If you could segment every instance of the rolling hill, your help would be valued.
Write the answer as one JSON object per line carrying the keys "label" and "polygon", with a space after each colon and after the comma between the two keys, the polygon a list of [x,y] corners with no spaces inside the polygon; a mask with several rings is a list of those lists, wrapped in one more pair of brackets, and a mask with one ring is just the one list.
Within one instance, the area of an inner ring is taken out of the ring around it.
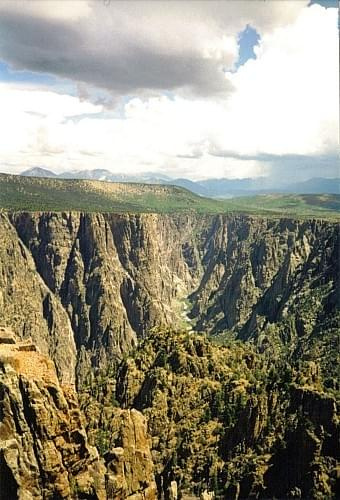
{"label": "rolling hill", "polygon": [[252,196],[271,193],[284,194],[340,194],[340,178],[322,178],[324,177],[311,178],[301,182],[287,183],[284,179],[279,182],[264,177],[258,178],[229,179],[227,178],[213,178],[197,181],[185,178],[173,178],[158,172],[149,172],[132,175],[133,174],[115,173],[105,169],[77,170],[64,171],[58,174],[44,168],[38,167],[33,167],[20,173],[21,176],[29,177],[94,180],[129,183],[132,182],[154,184],[174,185],[179,187],[183,187],[198,195],[215,198],[229,198],[237,196]]}
{"label": "rolling hill", "polygon": [[218,200],[199,196],[184,188],[170,185],[145,184],[141,183],[118,183],[88,180],[65,180],[54,178],[27,177],[4,174],[0,174],[0,208],[7,210],[17,210],[38,211],[42,210],[57,211],[85,211],[92,212],[96,211],[109,212],[150,212],[165,213],[193,211],[199,213],[223,213],[234,212],[272,216],[338,218],[340,211],[340,195],[286,195],[276,194],[234,198],[226,200]]}

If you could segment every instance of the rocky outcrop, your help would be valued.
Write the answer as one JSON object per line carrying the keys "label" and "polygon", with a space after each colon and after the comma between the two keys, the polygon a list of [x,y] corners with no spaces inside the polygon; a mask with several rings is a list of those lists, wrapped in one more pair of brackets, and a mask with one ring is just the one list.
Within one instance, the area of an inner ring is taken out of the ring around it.
{"label": "rocky outcrop", "polygon": [[130,498],[134,500],[156,500],[156,485],[154,479],[150,444],[145,417],[136,410],[127,410],[115,409],[107,423],[107,430],[101,429],[101,436],[105,435],[109,439],[105,459],[100,458],[97,449],[89,444],[77,397],[73,387],[59,384],[54,365],[50,359],[40,353],[32,342],[16,341],[15,336],[7,329],[0,329],[0,496],[0,500],[31,499],[78,499],[109,500]]}
{"label": "rocky outcrop", "polygon": [[133,500],[154,500],[157,498],[156,491],[156,484],[154,479],[152,458],[150,449],[151,441],[147,433],[147,428],[146,419],[141,413],[134,409],[130,410],[117,410],[114,417],[110,423],[110,446],[104,457],[107,466],[106,485],[108,498],[133,498]]}
{"label": "rocky outcrop", "polygon": [[337,475],[338,462],[340,458],[340,429],[335,400],[324,393],[315,390],[308,387],[298,387],[294,383],[291,387],[290,404],[287,413],[291,421],[286,427],[283,443],[279,446],[276,453],[271,460],[270,467],[265,474],[268,496],[289,497],[295,496],[316,499],[331,498],[336,495],[336,491],[339,486],[339,479]]}
{"label": "rocky outcrop", "polygon": [[152,450],[159,498],[174,498],[174,482],[179,494],[184,496],[195,494],[198,498],[206,490],[219,499],[268,498],[334,498],[336,494],[337,464],[339,457],[339,421],[334,397],[323,390],[318,379],[310,380],[310,385],[298,385],[298,375],[288,364],[276,362],[254,352],[250,346],[234,343],[227,347],[216,346],[200,335],[167,331],[154,333],[141,344],[136,353],[121,364],[118,372],[116,396],[124,408],[137,408],[147,416],[152,440]]}
{"label": "rocky outcrop", "polygon": [[16,231],[4,215],[0,213],[0,317],[1,325],[10,327],[19,338],[23,339],[31,337],[42,353],[51,356],[55,363],[60,380],[65,383],[74,383],[75,375],[76,351],[72,328],[67,314],[58,299],[46,285],[37,271],[34,260],[28,250],[17,236]]}
{"label": "rocky outcrop", "polygon": [[104,486],[104,467],[99,458],[97,450],[88,444],[75,392],[71,386],[60,386],[52,360],[37,351],[34,345],[26,342],[13,343],[1,343],[0,348],[0,365],[1,375],[0,398],[0,494],[1,500],[52,498],[68,499],[85,498],[102,499],[106,498]]}

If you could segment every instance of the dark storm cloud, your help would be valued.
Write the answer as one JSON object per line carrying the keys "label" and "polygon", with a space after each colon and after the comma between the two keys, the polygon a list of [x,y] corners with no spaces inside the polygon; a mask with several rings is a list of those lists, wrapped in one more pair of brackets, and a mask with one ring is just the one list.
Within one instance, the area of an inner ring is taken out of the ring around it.
{"label": "dark storm cloud", "polygon": [[0,18],[1,33],[0,40],[0,46],[1,56],[7,61],[16,64],[20,69],[24,68],[39,71],[52,71],[52,61],[50,56],[53,55],[53,63],[59,66],[67,65],[68,59],[67,53],[72,54],[72,48],[79,44],[81,40],[80,34],[72,27],[62,23],[34,17],[29,15],[19,16],[15,13],[10,13],[2,12]]}
{"label": "dark storm cloud", "polygon": [[28,69],[32,71],[49,73],[98,87],[119,94],[131,94],[145,90],[151,91],[184,89],[189,93],[203,96],[214,95],[230,91],[232,87],[225,77],[221,61],[202,57],[198,50],[187,47],[184,51],[141,44],[138,39],[117,37],[107,31],[100,37],[92,37],[88,30],[81,31],[76,23],[35,17],[1,12],[0,25],[1,34],[0,45],[0,58],[8,62],[16,69]]}
{"label": "dark storm cloud", "polygon": [[[118,95],[139,94],[181,89],[183,95],[209,96],[224,95],[233,90],[223,71],[232,68],[237,59],[237,35],[249,22],[260,30],[265,31],[294,20],[297,13],[308,1],[304,0],[289,3],[277,1],[268,8],[264,1],[202,1],[178,2],[174,1],[156,2],[139,1],[111,2],[74,2],[68,1],[55,3],[46,1],[19,2],[2,0],[0,4],[0,58],[9,63],[15,68],[49,73],[91,86],[96,86]],[[86,10],[85,14],[77,15],[81,10]]]}

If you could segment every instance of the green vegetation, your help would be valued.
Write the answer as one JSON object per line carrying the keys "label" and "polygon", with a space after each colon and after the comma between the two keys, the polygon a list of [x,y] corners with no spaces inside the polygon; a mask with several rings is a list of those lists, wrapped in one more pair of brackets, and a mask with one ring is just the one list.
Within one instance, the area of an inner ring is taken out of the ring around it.
{"label": "green vegetation", "polygon": [[275,194],[267,194],[250,197],[245,197],[235,198],[230,201],[234,206],[236,210],[251,212],[255,212],[279,214],[282,216],[296,215],[300,216],[335,217],[337,211],[338,215],[340,211],[340,195],[330,194],[293,194],[289,195]]}
{"label": "green vegetation", "polygon": [[[301,491],[300,498],[331,498],[335,480],[336,448],[333,444],[337,432],[335,399],[323,384],[323,378],[313,354],[309,352],[308,361],[300,361],[300,355],[289,357],[272,349],[260,354],[252,344],[229,340],[228,345],[216,345],[206,335],[168,329],[154,329],[120,365],[111,383],[111,390],[116,385],[115,395],[122,408],[136,408],[146,416],[152,440],[152,449],[157,483],[162,484],[165,492],[172,480],[176,480],[182,494],[200,494],[205,490],[214,492],[216,499],[235,498],[234,493],[240,491],[240,498],[292,498],[296,489]],[[120,410],[110,407],[109,401],[112,397],[108,392],[96,400],[91,398],[91,392],[80,392],[80,403],[86,417],[88,436],[103,454],[112,445],[117,432],[117,418]],[[92,387],[97,383],[94,377]]]}
{"label": "green vegetation", "polygon": [[330,218],[334,219],[339,217],[340,207],[340,195],[266,195],[236,198],[225,200],[217,200],[201,197],[183,188],[172,186],[152,185],[133,183],[114,183],[97,181],[52,179],[16,176],[4,174],[0,174],[0,209],[9,210],[44,211],[130,212],[157,212],[161,213],[184,212],[190,211],[209,214],[231,212],[262,215],[276,217],[281,216]]}

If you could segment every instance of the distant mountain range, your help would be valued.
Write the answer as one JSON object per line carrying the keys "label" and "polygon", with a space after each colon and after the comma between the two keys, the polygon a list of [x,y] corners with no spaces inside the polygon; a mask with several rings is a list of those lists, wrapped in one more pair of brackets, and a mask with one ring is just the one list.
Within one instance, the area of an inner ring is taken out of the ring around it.
{"label": "distant mountain range", "polygon": [[58,175],[51,171],[40,167],[33,167],[33,168],[25,170],[19,174],[22,176],[31,177],[39,177],[52,178],[56,178],[59,176]]}
{"label": "distant mountain range", "polygon": [[67,171],[57,174],[49,170],[39,167],[34,167],[20,173],[21,176],[35,177],[60,178],[65,179],[81,179],[96,180],[116,182],[137,182],[161,184],[170,181],[170,177],[161,174],[147,173],[136,175],[130,175],[119,173],[115,174],[105,169],[83,170],[75,170]]}
{"label": "distant mountain range", "polygon": [[[201,196],[226,198],[236,196],[247,196],[265,193],[287,193],[310,194],[340,194],[340,178],[322,178],[324,177],[313,178],[300,182],[283,185],[278,187],[277,185],[269,186],[266,178],[259,178],[229,179],[225,178],[194,181],[184,178],[171,178],[165,175],[157,173],[145,173],[136,175],[116,174],[104,169],[69,171],[58,174],[46,169],[39,167],[35,167],[21,172],[21,176],[69,179],[81,179],[96,180],[116,182],[132,182],[156,184],[166,184],[173,185],[185,188]],[[268,186],[264,189],[264,185]]]}

